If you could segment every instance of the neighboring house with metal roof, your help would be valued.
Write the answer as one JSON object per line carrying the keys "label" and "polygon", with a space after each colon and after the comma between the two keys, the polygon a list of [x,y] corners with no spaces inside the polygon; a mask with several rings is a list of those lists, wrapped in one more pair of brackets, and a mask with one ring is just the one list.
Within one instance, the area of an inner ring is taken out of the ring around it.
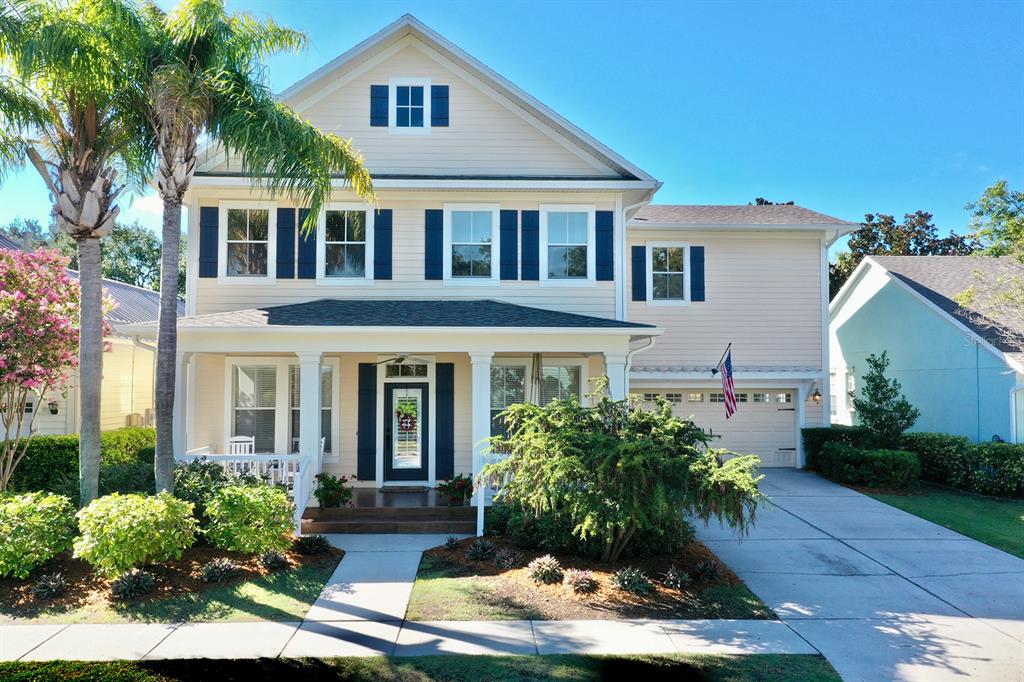
{"label": "neighboring house with metal roof", "polygon": [[[281,99],[320,128],[352,139],[373,175],[378,205],[366,206],[340,184],[308,236],[298,229],[307,213],[287,195],[269,199],[231,156],[214,145],[205,150],[186,200],[190,218],[186,315],[178,322],[179,381],[176,441],[181,458],[190,450],[224,452],[239,438],[270,459],[315,457],[314,470],[357,476],[357,487],[431,486],[456,474],[475,475],[483,462],[487,437],[501,427],[491,418],[511,403],[578,396],[586,402],[590,379],[605,376],[613,398],[632,392],[665,395],[680,416],[694,415],[720,446],[760,455],[766,466],[801,466],[799,427],[824,423],[827,412],[827,251],[830,243],[859,226],[796,206],[648,206],[662,184],[407,14],[284,92]],[[726,423],[719,382],[710,371],[731,342],[741,405]],[[126,330],[153,339],[154,324],[133,324]]]}
{"label": "neighboring house with metal roof", "polygon": [[[158,317],[159,303],[159,292],[104,278],[102,284],[105,295],[115,306],[105,315],[114,332],[105,339],[107,348],[103,356],[103,381],[101,391],[101,429],[109,430],[131,425],[152,425],[154,418],[154,389],[155,350],[152,346],[120,332],[120,325],[154,320]],[[46,396],[33,401],[30,409],[40,410],[33,427],[37,434],[62,434],[77,433],[79,426],[77,403],[77,374],[73,374],[69,381],[66,395]],[[0,249],[21,250],[22,246],[0,232]],[[68,269],[69,276],[77,279],[78,272]],[[184,306],[179,304],[179,315],[183,314]]]}
{"label": "neighboring house with metal roof", "polygon": [[836,388],[834,422],[848,424],[857,422],[848,390],[860,390],[867,354],[888,352],[891,375],[900,381],[908,400],[922,412],[913,430],[955,433],[979,442],[996,438],[1013,442],[1024,442],[1024,330],[1019,319],[982,317],[982,303],[966,309],[953,299],[972,286],[984,297],[989,289],[982,282],[993,284],[1009,277],[1024,278],[1024,266],[1012,259],[969,256],[871,256],[864,259],[830,305],[830,366]]}

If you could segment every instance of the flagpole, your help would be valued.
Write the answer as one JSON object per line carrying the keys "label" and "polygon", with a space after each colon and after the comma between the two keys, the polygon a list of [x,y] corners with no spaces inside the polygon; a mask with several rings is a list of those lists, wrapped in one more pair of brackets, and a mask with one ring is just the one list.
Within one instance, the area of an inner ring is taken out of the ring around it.
{"label": "flagpole", "polygon": [[712,375],[716,375],[718,371],[718,367],[720,367],[722,362],[728,353],[732,346],[732,342],[729,342],[718,363],[714,367],[711,371]]}

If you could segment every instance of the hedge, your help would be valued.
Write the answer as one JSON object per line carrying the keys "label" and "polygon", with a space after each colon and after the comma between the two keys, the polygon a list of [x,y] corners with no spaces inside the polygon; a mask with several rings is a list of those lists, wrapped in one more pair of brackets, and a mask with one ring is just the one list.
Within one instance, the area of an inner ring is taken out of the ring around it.
{"label": "hedge", "polygon": [[839,442],[861,448],[869,448],[875,445],[875,437],[869,430],[863,427],[834,424],[829,427],[823,427],[805,428],[801,430],[805,456],[805,465],[808,469],[819,470],[819,457],[825,444],[831,442]]}
{"label": "hedge", "polygon": [[[155,443],[155,429],[143,427],[127,427],[103,432],[101,438],[100,495],[116,492],[153,492],[152,466]],[[78,434],[34,436],[29,442],[28,450],[13,474],[9,487],[13,491],[47,491],[68,495],[77,500],[78,482]]]}
{"label": "hedge", "polygon": [[921,477],[925,480],[985,495],[1024,497],[1024,445],[987,442],[972,444],[964,437],[941,433],[904,433],[902,440],[903,448],[916,454],[921,462],[922,472]]}
{"label": "hedge", "polygon": [[827,477],[838,482],[865,486],[875,488],[906,489],[916,486],[921,469],[917,456],[912,453],[900,450],[872,449],[862,449],[843,442],[832,441],[825,444],[818,458],[821,473]]}

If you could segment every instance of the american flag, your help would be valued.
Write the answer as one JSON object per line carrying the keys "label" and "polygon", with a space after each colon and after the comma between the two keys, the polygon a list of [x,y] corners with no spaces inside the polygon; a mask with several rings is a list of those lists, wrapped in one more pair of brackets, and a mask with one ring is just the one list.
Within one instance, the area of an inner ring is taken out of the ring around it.
{"label": "american flag", "polygon": [[733,376],[733,370],[731,356],[731,350],[728,350],[717,368],[721,375],[722,386],[725,399],[724,401],[727,419],[733,415],[737,410],[737,406]]}

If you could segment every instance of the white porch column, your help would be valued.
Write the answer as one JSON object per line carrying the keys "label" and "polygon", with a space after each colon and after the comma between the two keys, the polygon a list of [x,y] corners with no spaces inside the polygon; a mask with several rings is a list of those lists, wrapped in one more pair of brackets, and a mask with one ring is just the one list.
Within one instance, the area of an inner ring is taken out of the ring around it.
{"label": "white porch column", "polygon": [[320,423],[321,416],[320,393],[320,376],[321,352],[297,352],[299,363],[299,381],[300,387],[299,402],[300,412],[299,435],[299,454],[303,456],[312,455],[312,461],[315,467],[314,472],[319,473],[322,463],[319,459]]}
{"label": "white porch column", "polygon": [[187,441],[186,425],[188,421],[186,410],[191,410],[195,407],[187,401],[187,378],[193,353],[180,351],[176,354],[175,377],[175,399],[172,418],[172,422],[174,445],[174,453],[176,457],[182,456],[188,450]]}
{"label": "white porch column", "polygon": [[[470,353],[472,369],[472,411],[471,415],[473,449],[472,472],[475,483],[482,467],[483,455],[489,446],[487,440],[490,435],[491,364],[493,352],[479,353],[481,352]],[[486,502],[486,488],[480,488],[474,498],[477,506],[477,536],[483,535],[484,517],[484,510]]]}
{"label": "white porch column", "polygon": [[608,378],[608,389],[612,400],[620,400],[626,397],[629,388],[628,383],[628,378],[626,374],[627,356],[624,354],[618,354],[604,353],[605,367],[606,374]]}

